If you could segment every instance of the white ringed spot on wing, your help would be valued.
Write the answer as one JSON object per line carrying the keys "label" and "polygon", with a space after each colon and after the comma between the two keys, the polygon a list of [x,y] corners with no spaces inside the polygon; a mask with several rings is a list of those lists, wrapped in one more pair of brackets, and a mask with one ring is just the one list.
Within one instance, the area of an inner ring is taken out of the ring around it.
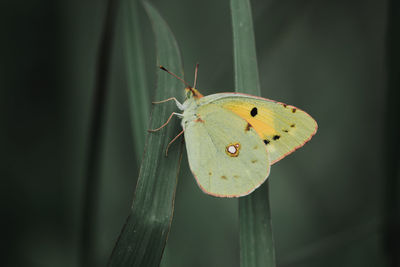
{"label": "white ringed spot on wing", "polygon": [[232,143],[228,145],[227,144],[225,151],[228,156],[233,157],[237,157],[239,155],[239,151],[241,147],[240,144],[241,143]]}

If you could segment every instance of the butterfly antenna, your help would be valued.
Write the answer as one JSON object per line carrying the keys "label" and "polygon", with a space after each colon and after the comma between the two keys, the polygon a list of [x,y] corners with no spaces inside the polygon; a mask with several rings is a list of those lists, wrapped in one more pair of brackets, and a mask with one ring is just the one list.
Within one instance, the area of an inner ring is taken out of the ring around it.
{"label": "butterfly antenna", "polygon": [[161,65],[159,67],[161,70],[165,71],[176,78],[184,83],[188,88],[192,89],[192,86],[190,85],[185,81],[181,78],[175,74],[171,72]]}
{"label": "butterfly antenna", "polygon": [[197,62],[195,69],[194,83],[193,88],[196,88],[197,80],[197,76],[199,64]]}

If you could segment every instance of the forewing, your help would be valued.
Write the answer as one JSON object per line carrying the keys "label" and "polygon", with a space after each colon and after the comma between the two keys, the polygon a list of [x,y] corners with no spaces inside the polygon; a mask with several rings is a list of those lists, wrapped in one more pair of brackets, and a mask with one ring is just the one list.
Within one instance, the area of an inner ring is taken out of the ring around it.
{"label": "forewing", "polygon": [[269,157],[265,146],[255,130],[245,120],[228,110],[213,104],[208,104],[199,107],[196,113],[198,118],[188,122],[184,132],[187,151],[190,167],[195,177],[197,182],[203,191],[208,194],[220,197],[237,197],[249,194],[264,182],[268,176],[270,167]]}
{"label": "forewing", "polygon": [[258,134],[264,141],[270,156],[271,164],[275,163],[287,155],[291,153],[308,142],[317,130],[317,123],[312,117],[305,112],[293,106],[263,98],[236,93],[220,94],[210,95],[209,100],[204,99],[210,103],[215,104],[231,111],[245,120],[252,125]]}

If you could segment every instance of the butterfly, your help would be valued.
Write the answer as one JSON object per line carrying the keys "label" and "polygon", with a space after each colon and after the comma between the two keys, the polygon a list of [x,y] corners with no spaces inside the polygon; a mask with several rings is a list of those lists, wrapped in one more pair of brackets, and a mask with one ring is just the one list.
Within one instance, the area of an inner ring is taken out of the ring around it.
{"label": "butterfly", "polygon": [[182,104],[174,97],[152,103],[157,104],[173,100],[183,113],[173,112],[162,126],[149,132],[157,131],[166,126],[174,115],[180,117],[183,130],[172,140],[168,146],[180,136],[184,134],[188,159],[191,170],[199,186],[204,193],[218,197],[239,197],[248,195],[260,186],[268,178],[270,171],[270,166],[302,146],[314,136],[318,127],[316,121],[305,112],[293,106],[256,96],[233,92],[229,93],[220,93],[203,96],[196,88],[198,65],[197,63],[195,73],[195,79],[193,87],[179,77],[162,66],[160,68],[185,83],[186,99]]}

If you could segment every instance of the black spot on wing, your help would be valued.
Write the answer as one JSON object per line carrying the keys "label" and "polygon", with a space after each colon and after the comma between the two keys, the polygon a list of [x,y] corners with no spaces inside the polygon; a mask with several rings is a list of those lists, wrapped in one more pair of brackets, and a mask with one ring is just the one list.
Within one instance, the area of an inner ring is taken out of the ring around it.
{"label": "black spot on wing", "polygon": [[292,113],[295,113],[296,112],[296,108],[292,108]]}
{"label": "black spot on wing", "polygon": [[280,139],[280,135],[274,135],[273,138],[273,140],[277,140]]}
{"label": "black spot on wing", "polygon": [[254,107],[251,111],[250,113],[252,117],[255,117],[258,113],[258,111],[256,107]]}
{"label": "black spot on wing", "polygon": [[267,145],[271,142],[267,139],[266,139],[264,140],[263,140],[265,144],[266,145]]}
{"label": "black spot on wing", "polygon": [[294,128],[295,126],[294,122],[293,124],[290,125],[290,127]]}

